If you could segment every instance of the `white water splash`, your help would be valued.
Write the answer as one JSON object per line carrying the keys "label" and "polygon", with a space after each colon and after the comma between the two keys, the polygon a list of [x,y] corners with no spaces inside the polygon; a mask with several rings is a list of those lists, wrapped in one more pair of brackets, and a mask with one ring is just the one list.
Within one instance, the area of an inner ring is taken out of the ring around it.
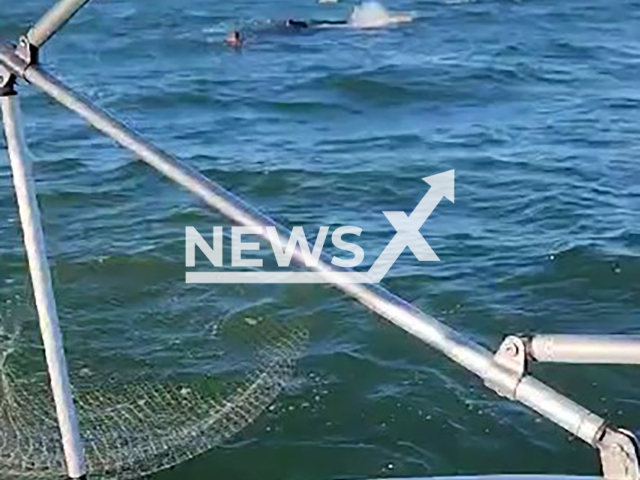
{"label": "white water splash", "polygon": [[390,12],[380,3],[376,1],[365,1],[360,5],[355,7],[349,20],[350,25],[357,28],[377,28],[399,23],[411,22],[413,19],[412,15],[405,13],[396,13]]}

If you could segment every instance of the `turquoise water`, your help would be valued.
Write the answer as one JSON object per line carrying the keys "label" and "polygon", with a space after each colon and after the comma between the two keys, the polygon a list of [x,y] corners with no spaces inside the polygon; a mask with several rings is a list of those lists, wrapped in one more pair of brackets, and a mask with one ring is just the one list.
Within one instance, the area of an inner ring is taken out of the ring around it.
{"label": "turquoise water", "polygon": [[[317,5],[312,2],[113,0],[93,3],[42,54],[47,67],[162,146],[286,224],[308,227],[354,225],[364,229],[359,242],[367,253],[363,266],[370,266],[395,232],[381,211],[412,210],[428,189],[421,177],[456,169],[456,203],[443,201],[421,230],[442,261],[421,265],[407,250],[382,282],[390,290],[494,350],[506,333],[640,333],[640,187],[639,2],[630,0],[606,3],[598,1],[388,1],[389,9],[414,13],[414,22],[378,30],[330,29],[295,34],[274,31],[269,20],[288,18],[345,18],[354,4]],[[21,88],[27,131],[35,168],[62,323],[74,372],[103,368],[117,372],[151,368],[159,378],[207,371],[217,357],[206,333],[221,319],[267,318],[305,323],[311,335],[291,388],[254,423],[222,447],[153,478],[306,479],[510,472],[596,473],[596,452],[521,407],[497,398],[466,372],[334,291],[318,286],[274,285],[184,285],[184,227],[195,226],[204,233],[223,221],[185,193],[89,129],[77,118],[30,89]],[[637,368],[615,367],[535,366],[536,375],[613,422],[634,429],[640,417],[640,383]],[[21,325],[32,344],[37,336],[8,164],[3,153],[0,157],[0,312],[4,323]],[[0,37],[13,40],[49,3],[43,0],[0,4]],[[226,48],[221,41],[234,26],[247,31],[248,43],[241,51]]]}

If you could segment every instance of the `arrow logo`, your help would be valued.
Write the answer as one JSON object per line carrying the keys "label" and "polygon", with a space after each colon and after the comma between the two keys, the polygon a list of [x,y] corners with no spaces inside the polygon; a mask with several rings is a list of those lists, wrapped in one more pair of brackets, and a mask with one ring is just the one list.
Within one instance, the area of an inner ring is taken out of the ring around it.
{"label": "arrow logo", "polygon": [[367,273],[367,277],[374,283],[379,283],[407,246],[413,253],[419,261],[439,261],[438,257],[421,234],[419,230],[440,202],[444,196],[453,203],[455,201],[454,188],[455,181],[454,177],[455,169],[432,176],[423,178],[425,182],[431,186],[429,190],[409,216],[403,211],[383,212],[395,229],[397,233],[378,258]]}

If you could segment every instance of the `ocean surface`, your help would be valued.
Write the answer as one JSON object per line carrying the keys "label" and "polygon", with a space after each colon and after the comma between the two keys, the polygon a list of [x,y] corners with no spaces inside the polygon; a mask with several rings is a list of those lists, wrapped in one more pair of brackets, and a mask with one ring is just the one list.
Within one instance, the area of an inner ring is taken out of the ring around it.
{"label": "ocean surface", "polygon": [[[407,249],[382,282],[386,288],[494,351],[507,333],[640,334],[640,3],[636,0],[522,0],[387,0],[388,10],[411,13],[414,21],[376,29],[332,28],[290,33],[274,27],[279,19],[346,19],[356,3],[319,4],[309,1],[106,0],[91,2],[41,54],[47,68],[162,147],[285,224],[316,232],[320,226],[354,225],[363,229],[358,242],[367,252],[361,269],[370,266],[395,233],[382,211],[412,211],[429,188],[421,178],[456,169],[455,204],[444,199],[420,230],[442,261],[421,263]],[[91,129],[79,119],[29,87],[20,90],[62,324],[73,381],[83,376],[124,375],[142,369],[159,379],[191,377],[234,361],[213,353],[211,329],[224,320],[301,322],[309,334],[288,389],[255,421],[216,449],[157,475],[153,479],[298,480],[459,474],[530,473],[597,474],[597,453],[550,422],[488,391],[477,378],[334,290],[317,285],[185,285],[185,226],[194,226],[209,240],[213,225],[226,225],[220,216]],[[0,152],[0,346],[30,364],[34,376],[42,373],[41,356],[8,160]],[[617,425],[640,429],[640,371],[635,367],[535,365],[533,374]],[[0,41],[14,40],[51,2],[44,0],[0,2]],[[240,51],[223,45],[225,34],[235,27],[246,33],[247,43]],[[196,266],[211,269],[203,256]]]}

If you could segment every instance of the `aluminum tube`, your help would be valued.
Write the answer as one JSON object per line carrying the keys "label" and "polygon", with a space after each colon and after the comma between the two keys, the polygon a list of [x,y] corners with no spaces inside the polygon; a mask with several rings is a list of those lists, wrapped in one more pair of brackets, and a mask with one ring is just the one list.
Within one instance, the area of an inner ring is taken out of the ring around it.
{"label": "aluminum tube", "polygon": [[[129,128],[75,93],[59,81],[38,67],[33,65],[25,73],[24,78],[62,104],[82,117],[95,127],[171,179],[196,195],[209,205],[237,224],[248,226],[275,226],[283,237],[287,237],[290,233],[267,216],[259,212],[220,186],[161,150],[155,147]],[[495,362],[491,353],[378,285],[345,283],[341,281],[344,274],[353,272],[332,266],[324,255],[314,270],[322,274],[330,283],[387,320],[428,344],[441,351],[450,358],[483,379],[490,379],[493,384],[512,385],[513,379],[509,372]],[[580,422],[564,420],[583,416],[584,408],[554,392],[543,384],[536,382],[529,385],[522,398],[534,405],[536,410],[545,413],[548,409],[543,405],[535,405],[538,400],[561,399],[565,401],[555,401],[551,419],[593,445],[594,440],[586,437],[577,426]],[[292,259],[304,266],[304,258],[297,248]]]}
{"label": "aluminum tube", "polygon": [[68,474],[70,478],[77,479],[85,476],[85,469],[83,449],[79,434],[77,418],[72,395],[55,302],[40,217],[31,170],[31,163],[25,147],[20,119],[20,108],[17,96],[6,96],[0,98],[9,158],[13,175],[13,179],[24,237],[24,241],[30,270],[49,375],[63,446]]}
{"label": "aluminum tube", "polygon": [[48,10],[28,32],[26,36],[30,43],[36,47],[41,47],[69,20],[90,0],[61,0]]}
{"label": "aluminum tube", "polygon": [[516,391],[515,399],[539,413],[572,433],[594,447],[599,439],[606,423],[603,419],[555,391],[543,383],[528,375],[521,380]]}
{"label": "aluminum tube", "polygon": [[640,365],[640,336],[623,335],[609,336],[587,335],[535,335],[530,342],[530,354],[536,361],[543,362],[573,363],[582,364],[631,364]]}

